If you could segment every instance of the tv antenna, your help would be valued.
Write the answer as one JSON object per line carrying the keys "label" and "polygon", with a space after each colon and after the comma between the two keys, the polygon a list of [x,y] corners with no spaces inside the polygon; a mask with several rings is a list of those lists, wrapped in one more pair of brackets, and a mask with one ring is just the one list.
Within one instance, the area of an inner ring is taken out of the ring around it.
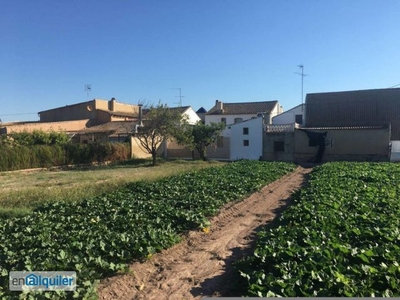
{"label": "tv antenna", "polygon": [[303,91],[304,81],[304,77],[308,75],[306,74],[304,74],[304,65],[300,64],[302,65],[298,65],[298,66],[301,70],[301,73],[297,72],[294,74],[297,74],[301,76],[301,99],[302,111],[303,109]]}
{"label": "tv antenna", "polygon": [[90,84],[86,84],[84,88],[85,92],[86,90],[87,96],[87,100],[89,100],[89,92],[91,92],[91,85]]}
{"label": "tv antenna", "polygon": [[174,104],[179,104],[179,107],[182,107],[182,98],[186,96],[182,96],[181,93],[181,88],[171,88],[174,89],[179,90],[179,96],[175,96],[178,97],[179,97],[180,101],[179,99],[179,103],[174,102],[176,103]]}
{"label": "tv antenna", "polygon": [[388,88],[394,88],[400,86],[400,84],[395,85]]}

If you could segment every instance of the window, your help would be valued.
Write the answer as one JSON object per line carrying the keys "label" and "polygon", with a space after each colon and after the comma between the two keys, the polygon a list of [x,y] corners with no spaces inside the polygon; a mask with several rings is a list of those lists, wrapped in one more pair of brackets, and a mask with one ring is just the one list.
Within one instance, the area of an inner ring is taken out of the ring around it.
{"label": "window", "polygon": [[274,141],[274,152],[284,152],[284,141]]}
{"label": "window", "polygon": [[226,126],[226,118],[221,118],[221,123],[225,124]]}
{"label": "window", "polygon": [[224,144],[223,142],[223,138],[224,137],[221,136],[217,137],[216,144],[217,144],[217,148],[223,148]]}
{"label": "window", "polygon": [[243,135],[248,135],[249,133],[249,128],[248,127],[244,127],[243,130]]}
{"label": "window", "polygon": [[243,140],[243,146],[249,146],[249,140]]}
{"label": "window", "polygon": [[234,121],[235,125],[236,123],[240,123],[244,120],[241,118],[235,118]]}
{"label": "window", "polygon": [[303,124],[303,115],[299,114],[301,115],[295,115],[295,122],[299,124]]}

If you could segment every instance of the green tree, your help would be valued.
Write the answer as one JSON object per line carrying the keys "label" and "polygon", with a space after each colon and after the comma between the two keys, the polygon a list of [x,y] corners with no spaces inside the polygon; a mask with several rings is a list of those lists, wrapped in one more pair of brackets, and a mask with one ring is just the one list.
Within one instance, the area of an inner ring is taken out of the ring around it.
{"label": "green tree", "polygon": [[181,131],[177,132],[176,138],[179,144],[185,145],[192,150],[196,149],[198,152],[202,160],[206,160],[207,156],[206,151],[207,151],[207,147],[214,143],[225,127],[225,124],[221,123],[211,123],[208,125],[204,124],[200,121],[194,125],[186,124]]}
{"label": "green tree", "polygon": [[155,166],[158,150],[164,140],[175,136],[180,129],[179,128],[182,121],[182,117],[179,111],[174,109],[170,109],[167,105],[159,103],[157,106],[151,106],[148,111],[143,117],[142,126],[139,126],[134,135],[139,141],[140,145],[152,156],[152,164]]}

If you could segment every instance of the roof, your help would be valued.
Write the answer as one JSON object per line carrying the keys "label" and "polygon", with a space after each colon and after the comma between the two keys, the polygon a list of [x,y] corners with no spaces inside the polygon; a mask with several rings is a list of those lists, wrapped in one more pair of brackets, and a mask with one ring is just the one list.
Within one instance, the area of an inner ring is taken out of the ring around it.
{"label": "roof", "polygon": [[0,126],[7,126],[20,125],[29,124],[33,124],[42,123],[39,121],[11,121],[9,122],[0,122]]}
{"label": "roof", "polygon": [[[66,107],[71,107],[83,105],[90,105],[94,103],[96,101],[108,102],[112,101],[102,99],[94,98],[94,99],[82,102],[71,104],[54,108],[38,112],[38,114],[40,114],[44,112],[48,112],[57,110],[62,109]],[[137,105],[120,102],[117,102],[119,104],[121,104],[135,106]],[[115,98],[114,100],[116,101]],[[99,108],[98,110],[100,110]],[[107,109],[106,111],[108,111]]]}
{"label": "roof", "polygon": [[203,107],[202,107],[195,112],[198,114],[207,113],[207,110]]}
{"label": "roof", "polygon": [[138,123],[137,121],[113,121],[111,122],[105,123],[97,126],[93,126],[82,130],[77,133],[80,134],[86,134],[103,133],[107,133],[111,135],[124,134],[128,134],[134,132],[135,128]]}
{"label": "roof", "polygon": [[67,107],[71,107],[78,106],[84,104],[88,105],[93,104],[94,101],[97,100],[106,101],[108,100],[97,99],[94,99],[90,100],[82,102],[71,104],[50,109],[46,110],[44,110],[37,113],[40,114],[44,112],[48,112],[61,109]]}
{"label": "roof", "polygon": [[222,103],[223,107],[222,113],[216,105],[207,112],[206,115],[228,115],[251,114],[256,114],[261,112],[266,113],[270,113],[274,109],[278,102],[278,101],[274,100],[274,101],[250,102]]}
{"label": "roof", "polygon": [[379,126],[388,124],[400,118],[400,88],[387,89],[374,89],[366,90],[320,93],[307,94],[306,99],[306,127],[343,127],[366,126]]}
{"label": "roof", "polygon": [[[167,107],[171,110],[177,111],[181,113],[182,114],[186,112],[187,110],[191,108],[191,106],[183,106],[179,107]],[[147,114],[150,110],[150,108],[145,108],[141,110],[143,111],[142,112],[143,116]]]}
{"label": "roof", "polygon": [[138,117],[138,113],[132,113],[122,112],[106,110],[101,109],[97,109],[98,111],[105,112],[111,115],[115,116],[132,117]]}
{"label": "roof", "polygon": [[297,128],[300,130],[362,130],[377,129],[381,129],[388,128],[388,126],[384,125],[380,126],[358,126],[340,127],[307,127]]}
{"label": "roof", "polygon": [[172,107],[169,109],[173,110],[178,111],[183,114],[185,112],[190,108],[192,107],[189,106],[183,106],[179,107]]}

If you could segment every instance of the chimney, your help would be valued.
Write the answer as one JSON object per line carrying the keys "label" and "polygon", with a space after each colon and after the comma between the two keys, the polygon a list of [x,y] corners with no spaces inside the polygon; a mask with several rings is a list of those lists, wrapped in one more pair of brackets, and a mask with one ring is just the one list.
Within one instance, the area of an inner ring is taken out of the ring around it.
{"label": "chimney", "polygon": [[221,112],[222,114],[223,110],[223,105],[222,101],[218,100],[216,100],[216,106],[217,110]]}
{"label": "chimney", "polygon": [[117,100],[113,97],[109,102],[109,110],[111,111],[115,111],[116,101]]}
{"label": "chimney", "polygon": [[139,104],[138,107],[138,122],[139,126],[142,126],[142,104]]}

